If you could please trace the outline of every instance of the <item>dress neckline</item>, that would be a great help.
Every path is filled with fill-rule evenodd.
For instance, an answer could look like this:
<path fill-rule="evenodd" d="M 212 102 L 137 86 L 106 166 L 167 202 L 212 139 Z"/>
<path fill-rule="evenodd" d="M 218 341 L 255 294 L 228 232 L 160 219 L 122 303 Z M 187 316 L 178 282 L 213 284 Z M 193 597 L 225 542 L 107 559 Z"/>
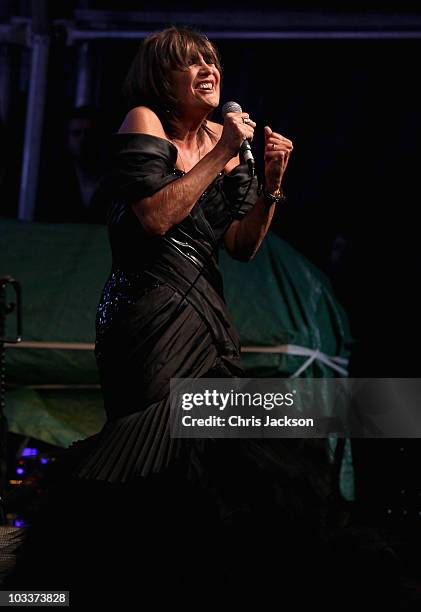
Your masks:
<path fill-rule="evenodd" d="M 179 155 L 178 148 L 170 141 L 165 138 L 153 135 L 140 132 L 115 132 L 111 135 L 116 136 L 127 136 L 144 137 L 154 139 L 156 139 L 165 143 L 176 152 L 178 158 Z M 239 166 L 235 166 L 229 173 L 225 173 L 224 171 L 220 172 L 214 180 L 221 176 L 231 176 L 234 172 Z M 175 167 L 174 170 L 175 171 L 182 173 L 183 176 L 187 173 L 180 169 Z"/>
<path fill-rule="evenodd" d="M 174 170 L 174 172 L 180 173 L 183 176 L 188 173 L 185 172 L 185 171 L 175 167 Z M 216 176 L 214 180 L 219 177 L 224 175 L 224 172 L 219 172 L 217 176 Z"/>

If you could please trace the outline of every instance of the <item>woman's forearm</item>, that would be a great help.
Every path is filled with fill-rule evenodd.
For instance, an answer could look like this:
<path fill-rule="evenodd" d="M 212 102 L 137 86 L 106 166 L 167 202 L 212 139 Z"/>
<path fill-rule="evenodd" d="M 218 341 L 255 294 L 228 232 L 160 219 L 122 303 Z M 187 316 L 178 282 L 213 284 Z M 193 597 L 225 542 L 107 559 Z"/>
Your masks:
<path fill-rule="evenodd" d="M 252 209 L 250 209 L 241 221 L 233 221 L 225 236 L 225 244 L 228 251 L 233 257 L 247 262 L 255 256 L 270 226 L 277 203 L 268 203 L 261 195 Z M 281 186 L 282 178 L 285 172 L 293 146 L 290 140 L 271 130 L 270 126 L 265 126 L 265 185 L 268 193 L 275 193 Z"/>
<path fill-rule="evenodd" d="M 270 205 L 266 203 L 261 195 L 253 206 L 242 219 L 237 222 L 233 222 L 233 230 L 228 230 L 225 242 L 228 250 L 235 258 L 243 261 L 247 261 L 253 258 L 257 252 L 269 228 L 276 208 L 275 204 Z"/>
<path fill-rule="evenodd" d="M 241 221 L 233 221 L 225 236 L 225 244 L 229 253 L 235 258 L 245 261 L 252 259 L 258 250 L 270 226 L 276 205 L 275 203 L 267 203 L 261 195 L 254 206 Z M 264 159 L 265 163 L 265 185 L 268 193 L 275 193 L 280 187 L 293 147 L 292 141 L 271 129 L 269 125 L 264 127 L 265 141 Z"/>
<path fill-rule="evenodd" d="M 209 185 L 222 170 L 233 155 L 225 147 L 217 145 L 197 163 L 192 169 L 179 179 L 170 183 L 153 195 L 132 204 L 133 210 L 148 233 L 159 235 L 164 235 L 172 226 L 181 222 L 190 212 L 199 198 Z"/>

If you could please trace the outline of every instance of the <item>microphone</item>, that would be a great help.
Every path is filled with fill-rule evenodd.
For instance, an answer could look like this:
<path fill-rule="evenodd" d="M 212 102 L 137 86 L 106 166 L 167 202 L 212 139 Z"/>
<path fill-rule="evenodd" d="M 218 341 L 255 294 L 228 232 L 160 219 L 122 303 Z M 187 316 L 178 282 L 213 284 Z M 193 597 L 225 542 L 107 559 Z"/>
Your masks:
<path fill-rule="evenodd" d="M 253 177 L 255 173 L 255 162 L 250 145 L 250 141 L 247 139 L 242 142 L 240 149 L 240 152 L 244 161 L 248 164 L 250 177 Z M 222 107 L 221 112 L 223 117 L 230 112 L 237 112 L 241 113 L 242 109 L 238 102 L 230 101 L 225 103 Z"/>

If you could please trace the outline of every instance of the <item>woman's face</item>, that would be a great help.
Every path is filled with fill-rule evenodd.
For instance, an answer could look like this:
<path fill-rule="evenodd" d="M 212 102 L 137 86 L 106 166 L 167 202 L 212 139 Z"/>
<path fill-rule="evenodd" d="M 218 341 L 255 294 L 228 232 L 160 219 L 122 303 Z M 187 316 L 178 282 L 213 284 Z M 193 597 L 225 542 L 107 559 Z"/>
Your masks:
<path fill-rule="evenodd" d="M 212 63 L 207 64 L 201 53 L 196 56 L 192 57 L 190 67 L 185 70 L 172 70 L 172 76 L 175 92 L 180 108 L 186 109 L 201 108 L 210 112 L 219 105 L 220 93 L 220 74 L 216 66 Z"/>

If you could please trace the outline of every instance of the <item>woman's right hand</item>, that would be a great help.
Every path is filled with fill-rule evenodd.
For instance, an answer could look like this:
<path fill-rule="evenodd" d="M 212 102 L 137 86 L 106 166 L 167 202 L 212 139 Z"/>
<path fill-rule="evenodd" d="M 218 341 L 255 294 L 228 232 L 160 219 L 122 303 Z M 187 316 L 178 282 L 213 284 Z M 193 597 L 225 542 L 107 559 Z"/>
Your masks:
<path fill-rule="evenodd" d="M 235 157 L 238 153 L 242 143 L 246 139 L 252 140 L 254 135 L 254 128 L 256 127 L 256 123 L 251 120 L 248 113 L 230 112 L 225 115 L 223 129 L 218 145 L 228 151 L 231 157 Z M 245 124 L 244 120 L 249 120 Z"/>

